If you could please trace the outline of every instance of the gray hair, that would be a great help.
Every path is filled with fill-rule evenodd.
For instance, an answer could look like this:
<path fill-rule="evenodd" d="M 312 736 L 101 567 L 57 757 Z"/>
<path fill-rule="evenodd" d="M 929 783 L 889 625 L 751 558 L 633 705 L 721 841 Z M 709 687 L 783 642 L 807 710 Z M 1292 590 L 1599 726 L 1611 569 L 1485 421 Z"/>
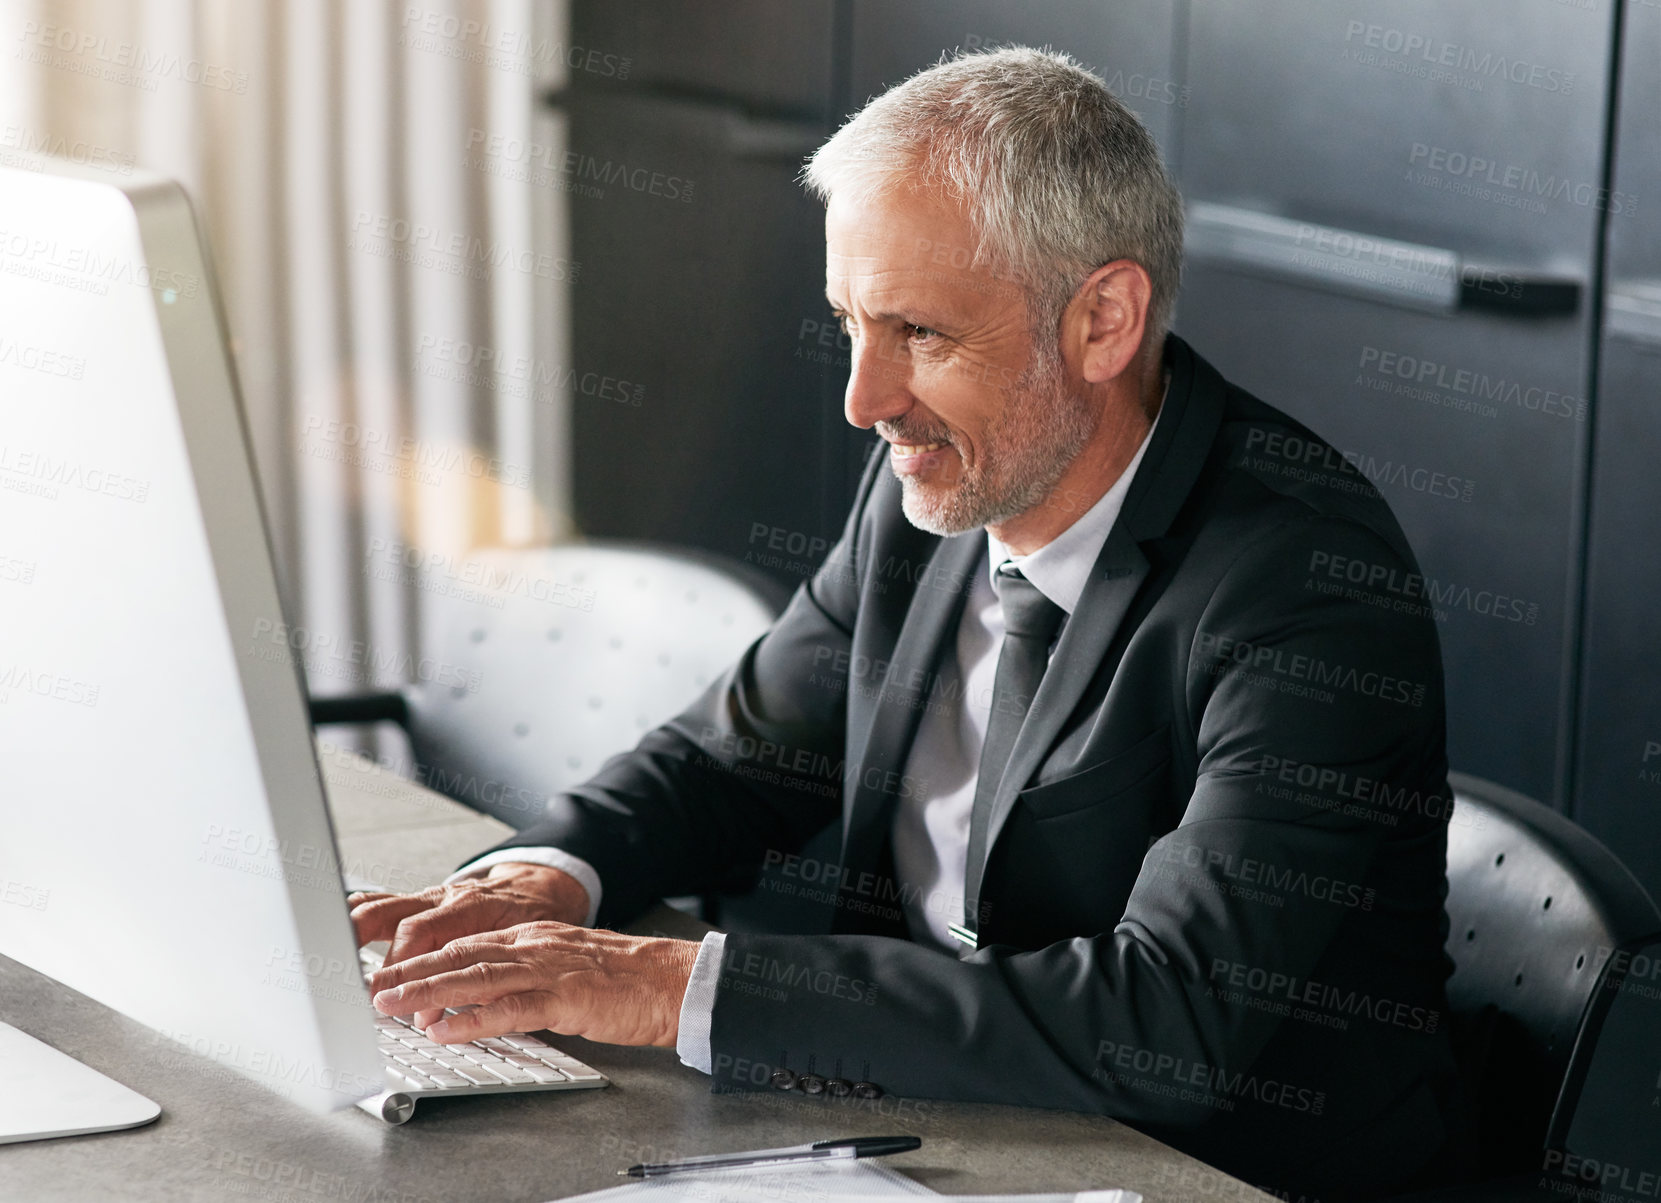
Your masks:
<path fill-rule="evenodd" d="M 1022 46 L 946 58 L 872 100 L 811 156 L 800 179 L 823 202 L 837 192 L 865 198 L 906 183 L 937 188 L 964 205 L 977 239 L 973 263 L 1024 284 L 1032 329 L 1054 334 L 1062 312 L 1090 273 L 1108 262 L 1126 258 L 1143 266 L 1153 281 L 1147 334 L 1155 356 L 1169 323 L 1182 269 L 1182 201 L 1147 130 L 1095 75 L 1065 54 Z"/>

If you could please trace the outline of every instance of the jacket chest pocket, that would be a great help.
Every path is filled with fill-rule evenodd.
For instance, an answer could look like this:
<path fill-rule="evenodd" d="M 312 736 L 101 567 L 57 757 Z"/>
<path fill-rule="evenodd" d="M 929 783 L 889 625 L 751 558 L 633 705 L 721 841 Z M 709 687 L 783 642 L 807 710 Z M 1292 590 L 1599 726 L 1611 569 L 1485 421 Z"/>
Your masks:
<path fill-rule="evenodd" d="M 1136 793 L 1159 788 L 1170 762 L 1169 724 L 1149 733 L 1124 750 L 1086 769 L 1054 781 L 1028 788 L 1018 795 L 1019 803 L 1040 823 L 1077 814 Z"/>
<path fill-rule="evenodd" d="M 1063 939 L 1109 932 L 1120 919 L 1146 854 L 1150 831 L 1166 808 L 1171 764 L 1168 726 L 1161 727 L 1105 760 L 1066 777 L 1022 791 L 996 846 L 987 869 L 996 939 L 1031 949 Z"/>

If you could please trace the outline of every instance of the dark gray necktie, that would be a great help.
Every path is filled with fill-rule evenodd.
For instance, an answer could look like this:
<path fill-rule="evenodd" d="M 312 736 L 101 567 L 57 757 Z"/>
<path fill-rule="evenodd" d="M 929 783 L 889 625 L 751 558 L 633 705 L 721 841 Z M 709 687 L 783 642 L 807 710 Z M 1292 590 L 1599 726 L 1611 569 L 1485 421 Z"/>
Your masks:
<path fill-rule="evenodd" d="M 1049 648 L 1066 614 L 1010 564 L 1003 565 L 993 579 L 1004 616 L 1006 630 L 996 669 L 992 707 L 980 759 L 971 819 L 967 864 L 973 866 L 983 860 L 993 804 L 1018 734 L 1047 667 Z M 966 899 L 964 924 L 954 925 L 953 934 L 965 943 L 976 944 L 978 899 Z"/>

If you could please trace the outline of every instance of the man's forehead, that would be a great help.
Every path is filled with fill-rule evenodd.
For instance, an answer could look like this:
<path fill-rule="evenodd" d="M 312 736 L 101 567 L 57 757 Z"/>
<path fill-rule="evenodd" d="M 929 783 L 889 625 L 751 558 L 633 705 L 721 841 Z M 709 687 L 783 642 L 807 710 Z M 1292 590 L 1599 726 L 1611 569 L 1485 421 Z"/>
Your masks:
<path fill-rule="evenodd" d="M 834 230 L 827 230 L 826 247 L 828 264 L 836 264 L 839 270 L 871 270 L 886 267 L 902 268 L 910 265 L 927 263 L 934 247 L 956 241 L 951 232 L 898 221 L 885 222 L 874 218 L 855 226 L 844 225 Z"/>
<path fill-rule="evenodd" d="M 826 220 L 826 291 L 834 292 L 855 276 L 861 284 L 886 290 L 924 288 L 936 296 L 964 290 L 977 291 L 976 284 L 990 275 L 986 266 L 977 262 L 976 247 L 968 223 L 955 213 L 933 204 L 901 201 L 839 206 L 834 201 Z"/>
<path fill-rule="evenodd" d="M 926 255 L 932 242 L 969 243 L 972 239 L 971 223 L 961 207 L 935 192 L 906 187 L 867 195 L 833 195 L 826 209 L 825 229 L 828 246 L 847 256 L 885 256 L 905 259 Z"/>

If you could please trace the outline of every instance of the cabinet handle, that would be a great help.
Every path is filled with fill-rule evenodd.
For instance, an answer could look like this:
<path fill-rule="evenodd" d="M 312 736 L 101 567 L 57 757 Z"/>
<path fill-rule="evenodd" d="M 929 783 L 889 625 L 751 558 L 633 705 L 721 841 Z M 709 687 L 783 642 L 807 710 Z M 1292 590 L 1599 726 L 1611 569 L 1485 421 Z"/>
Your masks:
<path fill-rule="evenodd" d="M 1607 289 L 1605 307 L 1605 328 L 1609 336 L 1650 346 L 1661 346 L 1661 280 L 1639 281 L 1618 281 Z"/>
<path fill-rule="evenodd" d="M 1520 316 L 1565 316 L 1578 310 L 1582 286 L 1576 279 L 1540 276 L 1464 261 L 1455 251 L 1275 216 L 1241 208 L 1207 202 L 1193 202 L 1188 207 L 1185 249 L 1190 257 L 1260 271 L 1354 296 L 1434 313 L 1477 310 Z"/>
<path fill-rule="evenodd" d="M 751 160 L 787 160 L 799 165 L 828 138 L 828 132 L 816 124 L 794 120 L 756 117 L 729 111 L 725 116 L 726 149 L 736 158 Z"/>
<path fill-rule="evenodd" d="M 787 117 L 755 116 L 728 105 L 673 89 L 645 86 L 627 90 L 602 85 L 597 87 L 552 89 L 542 93 L 541 102 L 546 108 L 568 111 L 580 99 L 603 98 L 608 95 L 625 94 L 635 99 L 656 100 L 672 105 L 679 111 L 718 121 L 726 152 L 735 159 L 770 161 L 787 160 L 798 165 L 824 142 L 832 131 L 818 123 Z"/>

